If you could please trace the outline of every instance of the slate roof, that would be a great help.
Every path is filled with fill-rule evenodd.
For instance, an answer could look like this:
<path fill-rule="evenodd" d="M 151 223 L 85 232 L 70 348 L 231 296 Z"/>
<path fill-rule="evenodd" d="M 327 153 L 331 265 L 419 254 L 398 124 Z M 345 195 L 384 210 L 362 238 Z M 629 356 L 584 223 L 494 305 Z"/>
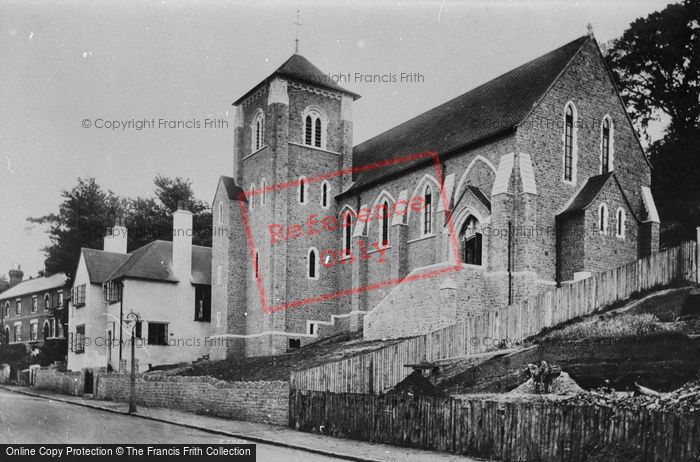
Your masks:
<path fill-rule="evenodd" d="M 330 80 L 327 74 L 324 73 L 305 58 L 298 54 L 294 54 L 269 76 L 233 103 L 233 105 L 237 105 L 258 89 L 262 85 L 268 82 L 276 76 L 280 76 L 290 78 L 294 80 L 308 83 L 316 86 L 325 88 L 352 96 L 354 100 L 361 98 L 358 94 L 348 91 Z"/>
<path fill-rule="evenodd" d="M 244 190 L 234 182 L 236 181 L 233 178 L 225 176 L 221 176 L 219 180 L 223 183 L 227 193 L 228 198 L 231 200 L 235 200 L 240 201 L 240 200 L 247 201 Z"/>
<path fill-rule="evenodd" d="M 172 242 L 168 241 L 157 240 L 143 246 L 128 254 L 121 254 L 89 249 L 82 249 L 86 262 L 91 283 L 101 283 L 120 278 L 130 278 L 151 280 L 167 282 L 178 282 L 172 271 Z M 192 245 L 192 284 L 211 284 L 211 247 Z"/>
<path fill-rule="evenodd" d="M 41 277 L 25 280 L 3 292 L 0 295 L 0 299 L 12 298 L 43 291 L 64 287 L 68 281 L 68 277 L 63 273 L 57 273 L 47 277 Z"/>
<path fill-rule="evenodd" d="M 129 258 L 108 278 L 112 280 L 122 278 L 132 278 L 154 280 L 169 282 L 178 282 L 172 271 L 172 241 L 156 240 L 137 249 L 129 254 Z M 192 245 L 192 284 L 211 284 L 211 248 Z"/>
<path fill-rule="evenodd" d="M 385 160 L 433 150 L 443 155 L 488 139 L 502 135 L 516 128 L 526 117 L 589 38 L 583 36 L 502 75 L 474 89 L 356 146 L 353 151 L 353 165 L 358 167 Z M 354 184 L 345 193 L 373 184 L 384 177 L 432 160 L 428 158 L 406 163 L 402 162 L 391 166 L 368 170 L 357 175 Z"/>
<path fill-rule="evenodd" d="M 580 212 L 585 210 L 592 204 L 608 182 L 612 178 L 626 203 L 634 218 L 638 219 L 622 187 L 613 172 L 607 172 L 609 173 L 594 176 L 589 178 L 585 184 L 564 210 L 556 216 L 560 216 Z"/>
<path fill-rule="evenodd" d="M 91 283 L 100 284 L 107 282 L 111 274 L 122 264 L 129 258 L 129 254 L 116 253 L 93 249 L 83 248 L 82 251 L 89 277 Z"/>

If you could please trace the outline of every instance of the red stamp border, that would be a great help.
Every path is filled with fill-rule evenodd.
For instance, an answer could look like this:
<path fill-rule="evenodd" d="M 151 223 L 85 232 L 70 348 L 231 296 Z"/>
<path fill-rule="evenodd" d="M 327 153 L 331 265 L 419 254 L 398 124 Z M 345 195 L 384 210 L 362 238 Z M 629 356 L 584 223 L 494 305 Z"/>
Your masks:
<path fill-rule="evenodd" d="M 263 279 L 261 274 L 255 279 L 264 315 L 305 305 L 334 299 L 389 286 L 397 285 L 402 282 L 409 282 L 433 277 L 446 273 L 461 270 L 461 264 L 457 242 L 452 220 L 452 214 L 448 212 L 446 225 L 449 229 L 455 263 L 442 268 L 424 271 L 401 278 L 395 278 L 381 281 L 361 287 L 355 287 L 343 290 L 275 305 L 268 305 L 263 286 Z M 445 184 L 437 151 L 426 151 L 368 164 L 360 167 L 348 168 L 306 178 L 306 183 L 310 184 L 339 176 L 364 172 L 375 169 L 418 160 L 431 158 L 435 171 L 436 178 L 439 185 Z M 255 261 L 255 246 L 248 217 L 248 211 L 244 201 L 238 200 L 244 225 L 250 259 L 251 263 Z M 286 188 L 299 186 L 299 180 L 295 180 L 267 186 L 263 189 L 240 192 L 240 199 L 279 190 Z M 440 187 L 440 198 L 444 210 L 449 210 L 449 203 L 444 187 Z"/>

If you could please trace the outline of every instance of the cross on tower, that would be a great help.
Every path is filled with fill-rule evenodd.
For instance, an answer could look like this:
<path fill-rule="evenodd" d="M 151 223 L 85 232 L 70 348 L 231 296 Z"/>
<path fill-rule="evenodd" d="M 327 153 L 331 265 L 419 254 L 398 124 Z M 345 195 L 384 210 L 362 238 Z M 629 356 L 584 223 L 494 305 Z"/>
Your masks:
<path fill-rule="evenodd" d="M 299 53 L 299 28 L 302 24 L 299 21 L 300 10 L 297 10 L 297 15 L 296 22 L 292 23 L 297 26 L 296 27 L 295 49 L 295 53 Z"/>

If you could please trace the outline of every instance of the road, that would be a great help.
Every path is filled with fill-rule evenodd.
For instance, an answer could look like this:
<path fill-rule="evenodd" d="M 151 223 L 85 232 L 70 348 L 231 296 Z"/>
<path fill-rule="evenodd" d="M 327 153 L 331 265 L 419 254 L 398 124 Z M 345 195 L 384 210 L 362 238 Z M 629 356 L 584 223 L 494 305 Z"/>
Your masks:
<path fill-rule="evenodd" d="M 0 389 L 0 443 L 51 444 L 81 443 L 146 444 L 188 443 L 211 444 L 245 444 L 251 441 L 240 440 L 174 425 L 133 417 L 15 393 Z M 257 461 L 335 461 L 339 459 L 271 445 L 257 444 Z"/>

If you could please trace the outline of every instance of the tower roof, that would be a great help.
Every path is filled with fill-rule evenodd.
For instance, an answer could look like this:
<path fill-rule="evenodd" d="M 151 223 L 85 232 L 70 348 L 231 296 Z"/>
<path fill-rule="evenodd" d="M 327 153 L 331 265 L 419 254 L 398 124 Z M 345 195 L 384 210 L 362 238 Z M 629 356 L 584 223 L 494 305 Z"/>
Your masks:
<path fill-rule="evenodd" d="M 346 94 L 350 96 L 355 100 L 361 96 L 343 88 L 332 81 L 329 75 L 324 73 L 304 57 L 298 54 L 294 54 L 269 76 L 233 103 L 233 105 L 237 105 L 263 85 L 277 76 L 285 77 L 294 80 L 311 84 L 320 87 Z"/>

